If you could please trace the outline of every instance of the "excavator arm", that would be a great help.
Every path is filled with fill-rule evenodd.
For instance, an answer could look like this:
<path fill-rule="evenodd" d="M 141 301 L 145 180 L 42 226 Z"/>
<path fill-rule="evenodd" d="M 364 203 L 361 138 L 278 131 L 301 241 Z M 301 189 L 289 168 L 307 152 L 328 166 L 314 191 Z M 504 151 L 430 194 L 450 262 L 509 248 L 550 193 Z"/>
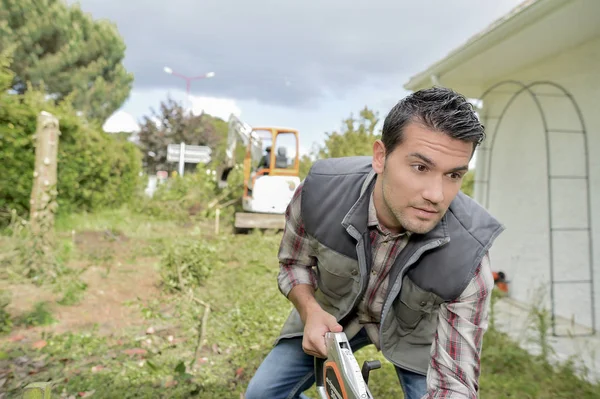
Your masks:
<path fill-rule="evenodd" d="M 252 129 L 249 125 L 243 122 L 233 114 L 231 114 L 228 123 L 228 136 L 227 145 L 225 153 L 225 161 L 220 176 L 219 186 L 224 188 L 227 184 L 227 177 L 236 164 L 235 155 L 237 145 L 240 140 L 247 149 L 250 144 L 250 151 L 251 159 L 258 159 L 262 154 L 262 140 Z"/>
<path fill-rule="evenodd" d="M 225 161 L 219 175 L 219 187 L 224 188 L 228 185 L 227 180 L 230 173 L 236 166 L 236 151 L 238 143 L 243 143 L 246 149 L 244 160 L 242 206 L 244 212 L 236 212 L 234 226 L 237 231 L 246 231 L 250 229 L 283 229 L 285 221 L 284 214 L 296 187 L 301 183 L 297 173 L 297 155 L 294 168 L 288 168 L 288 161 L 284 151 L 278 151 L 278 157 L 271 153 L 270 163 L 273 167 L 256 170 L 263 153 L 263 144 L 268 140 L 273 148 L 278 142 L 279 134 L 293 134 L 298 148 L 297 131 L 292 129 L 264 126 L 258 126 L 252 127 L 241 121 L 234 115 L 230 115 L 228 123 L 228 139 L 225 154 Z M 278 150 L 286 150 L 281 145 Z"/>

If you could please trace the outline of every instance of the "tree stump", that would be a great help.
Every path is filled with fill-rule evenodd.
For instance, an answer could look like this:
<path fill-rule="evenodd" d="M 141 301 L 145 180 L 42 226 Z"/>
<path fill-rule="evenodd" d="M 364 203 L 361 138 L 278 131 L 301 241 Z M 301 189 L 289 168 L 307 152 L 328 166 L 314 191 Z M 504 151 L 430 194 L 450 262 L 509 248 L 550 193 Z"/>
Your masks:
<path fill-rule="evenodd" d="M 35 139 L 36 154 L 35 163 L 35 168 L 33 173 L 34 179 L 30 202 L 30 221 L 33 234 L 48 233 L 53 229 L 54 221 L 54 216 L 57 206 L 56 202 L 57 164 L 57 159 L 58 145 L 60 132 L 58 119 L 49 113 L 43 111 L 38 115 Z"/>

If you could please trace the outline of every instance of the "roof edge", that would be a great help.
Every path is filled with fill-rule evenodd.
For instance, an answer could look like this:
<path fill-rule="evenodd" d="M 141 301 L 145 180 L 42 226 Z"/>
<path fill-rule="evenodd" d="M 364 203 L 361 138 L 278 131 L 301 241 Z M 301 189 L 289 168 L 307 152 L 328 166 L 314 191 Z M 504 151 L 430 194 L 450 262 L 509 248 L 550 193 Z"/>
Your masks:
<path fill-rule="evenodd" d="M 425 70 L 413 76 L 402 86 L 407 90 L 413 91 L 423 86 L 429 86 L 428 81 L 440 86 L 439 80 L 444 73 L 470 59 L 485 49 L 492 47 L 539 19 L 565 5 L 572 0 L 538 0 L 528 4 L 523 3 L 491 24 L 484 30 L 468 39 L 464 44 L 453 50 L 445 57 L 433 64 Z"/>

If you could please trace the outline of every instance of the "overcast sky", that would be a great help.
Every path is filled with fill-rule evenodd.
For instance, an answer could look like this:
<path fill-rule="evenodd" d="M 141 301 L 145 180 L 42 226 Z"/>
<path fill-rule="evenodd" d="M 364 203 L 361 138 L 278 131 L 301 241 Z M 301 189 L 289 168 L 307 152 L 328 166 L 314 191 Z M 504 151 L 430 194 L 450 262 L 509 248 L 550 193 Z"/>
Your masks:
<path fill-rule="evenodd" d="M 326 132 L 339 128 L 341 120 L 366 105 L 379 111 L 382 119 L 392 105 L 407 94 L 402 85 L 413 75 L 418 73 L 519 4 L 523 0 L 405 0 L 342 1 L 338 0 L 200 0 L 80 0 L 79 5 L 96 19 L 107 18 L 116 24 L 127 45 L 125 67 L 135 75 L 134 87 L 129 99 L 107 125 L 107 129 L 128 128 L 168 96 L 186 102 L 184 81 L 164 72 L 165 65 L 189 77 L 215 71 L 215 78 L 192 82 L 193 107 L 226 118 L 232 111 L 251 124 L 292 126 L 301 130 L 301 146 L 308 151 L 314 142 L 322 143 Z"/>

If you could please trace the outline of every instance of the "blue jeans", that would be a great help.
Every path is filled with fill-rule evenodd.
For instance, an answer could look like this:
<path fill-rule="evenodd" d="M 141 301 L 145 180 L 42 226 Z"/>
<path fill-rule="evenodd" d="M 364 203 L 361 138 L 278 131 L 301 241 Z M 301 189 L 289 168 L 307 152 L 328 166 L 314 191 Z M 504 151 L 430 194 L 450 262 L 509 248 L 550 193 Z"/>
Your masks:
<path fill-rule="evenodd" d="M 310 388 L 315 383 L 314 372 L 314 358 L 303 351 L 302 346 L 302 337 L 283 339 L 274 347 L 259 367 L 247 388 L 244 399 L 310 399 L 302 393 Z M 406 399 L 419 399 L 426 394 L 426 377 L 397 367 L 395 368 Z M 351 347 L 354 352 L 371 343 L 364 329 L 349 341 Z"/>

